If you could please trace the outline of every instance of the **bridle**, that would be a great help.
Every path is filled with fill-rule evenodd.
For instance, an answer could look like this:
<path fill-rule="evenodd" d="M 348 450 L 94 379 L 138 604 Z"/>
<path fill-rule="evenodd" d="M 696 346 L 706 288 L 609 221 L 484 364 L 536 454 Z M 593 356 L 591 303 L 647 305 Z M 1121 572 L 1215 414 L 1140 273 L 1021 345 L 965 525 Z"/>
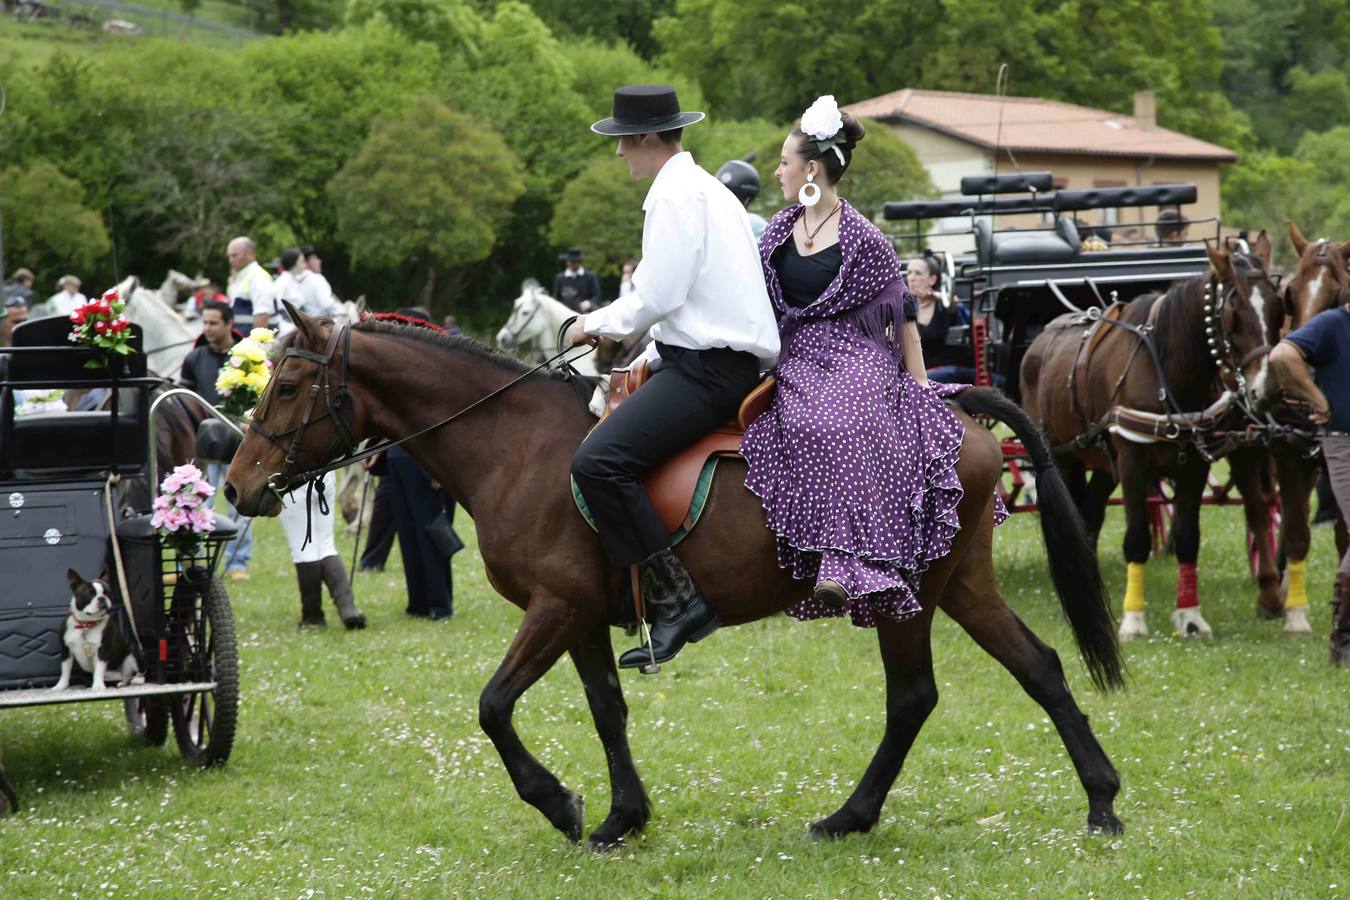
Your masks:
<path fill-rule="evenodd" d="M 1339 253 L 1339 248 L 1333 249 L 1330 239 L 1321 238 L 1312 243 L 1315 248 L 1311 264 L 1328 270 L 1337 288 L 1336 300 L 1326 308 L 1334 308 L 1350 302 L 1350 275 L 1343 260 L 1340 265 L 1332 261 L 1332 253 Z M 1301 287 L 1305 279 L 1291 279 L 1282 290 L 1285 312 L 1292 318 L 1297 311 L 1295 304 L 1294 287 L 1296 280 Z"/>
<path fill-rule="evenodd" d="M 1259 323 L 1262 330 L 1262 345 L 1251 350 L 1239 357 L 1232 340 L 1232 330 L 1225 325 L 1223 317 L 1224 310 L 1234 296 L 1251 305 L 1251 295 L 1244 278 L 1234 277 L 1231 288 L 1225 292 L 1223 279 L 1213 279 L 1206 283 L 1204 299 L 1205 328 L 1209 352 L 1217 367 L 1221 383 L 1237 395 L 1239 403 L 1245 410 L 1248 384 L 1243 369 L 1254 361 L 1268 354 L 1272 349 L 1265 341 L 1265 321 Z"/>
<path fill-rule="evenodd" d="M 506 331 L 511 341 L 510 346 L 514 347 L 519 346 L 520 336 L 528 327 L 543 306 L 533 294 L 534 306 L 519 327 L 513 331 L 505 327 L 502 330 Z"/>
<path fill-rule="evenodd" d="M 354 402 L 347 387 L 348 363 L 350 352 L 350 325 L 345 323 L 331 330 L 325 351 L 321 354 L 294 346 L 287 347 L 278 363 L 255 413 L 268 408 L 274 387 L 287 360 L 297 358 L 316 363 L 319 368 L 319 375 L 310 385 L 307 404 L 299 424 L 285 431 L 273 432 L 266 429 L 254 417 L 249 427 L 287 454 L 280 472 L 269 475 L 268 487 L 279 494 L 302 480 L 316 481 L 327 471 L 320 471 L 314 479 L 298 479 L 290 473 L 297 462 L 304 435 L 309 426 L 325 419 L 332 419 L 335 436 L 321 458 L 327 458 L 338 448 L 344 457 L 353 455 L 359 442 L 354 437 L 351 418 L 354 412 Z M 344 346 L 339 368 L 340 379 L 336 391 L 330 385 L 330 371 L 339 342 Z M 324 409 L 315 415 L 322 398 Z M 288 435 L 291 439 L 288 446 L 282 442 Z"/>

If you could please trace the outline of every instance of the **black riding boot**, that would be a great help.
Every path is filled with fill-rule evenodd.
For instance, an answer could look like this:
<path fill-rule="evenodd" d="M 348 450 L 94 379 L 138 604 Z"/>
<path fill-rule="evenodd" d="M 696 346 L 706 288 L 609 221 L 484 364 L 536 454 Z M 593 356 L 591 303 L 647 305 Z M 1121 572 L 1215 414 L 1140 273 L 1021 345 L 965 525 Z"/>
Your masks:
<path fill-rule="evenodd" d="M 326 584 L 346 628 L 350 630 L 366 628 L 366 619 L 363 613 L 356 607 L 350 582 L 340 557 L 335 555 L 326 557 L 320 563 L 323 580 Z"/>
<path fill-rule="evenodd" d="M 657 663 L 663 663 L 674 657 L 686 642 L 697 642 L 715 631 L 720 624 L 715 612 L 706 602 L 690 575 L 671 549 L 665 549 L 653 555 L 639 565 L 640 585 L 648 615 L 652 620 L 650 630 L 651 647 L 642 646 L 626 651 L 619 659 L 620 668 L 633 668 L 650 664 L 653 654 Z"/>
<path fill-rule="evenodd" d="M 326 620 L 322 605 L 323 577 L 320 563 L 316 562 L 295 563 L 299 588 L 302 614 L 299 627 L 326 627 Z"/>

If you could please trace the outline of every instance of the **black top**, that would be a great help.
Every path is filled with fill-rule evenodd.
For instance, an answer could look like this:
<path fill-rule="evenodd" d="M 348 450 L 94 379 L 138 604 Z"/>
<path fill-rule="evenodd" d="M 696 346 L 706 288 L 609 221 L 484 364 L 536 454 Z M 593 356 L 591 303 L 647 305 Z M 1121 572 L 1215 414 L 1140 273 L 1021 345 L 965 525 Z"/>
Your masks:
<path fill-rule="evenodd" d="M 218 352 L 204 341 L 191 350 L 182 364 L 180 380 L 184 386 L 196 392 L 214 406 L 218 406 L 223 399 L 215 387 L 219 373 L 229 356 L 229 350 Z"/>
<path fill-rule="evenodd" d="M 594 272 L 587 270 L 578 275 L 569 275 L 565 269 L 554 277 L 553 297 L 575 311 L 581 311 L 580 306 L 583 301 L 589 302 L 593 307 L 598 305 L 600 300 L 600 286 L 598 278 Z"/>
<path fill-rule="evenodd" d="M 946 310 L 939 304 L 934 310 L 930 320 L 926 325 L 916 318 L 925 365 L 929 368 L 955 363 L 950 359 L 952 355 L 946 343 L 949 326 L 949 320 Z"/>
<path fill-rule="evenodd" d="M 784 301 L 788 306 L 801 309 L 817 301 L 838 275 L 842 264 L 842 250 L 838 244 L 807 256 L 802 256 L 797 249 L 794 239 L 790 238 L 773 252 L 771 259 L 778 276 Z"/>

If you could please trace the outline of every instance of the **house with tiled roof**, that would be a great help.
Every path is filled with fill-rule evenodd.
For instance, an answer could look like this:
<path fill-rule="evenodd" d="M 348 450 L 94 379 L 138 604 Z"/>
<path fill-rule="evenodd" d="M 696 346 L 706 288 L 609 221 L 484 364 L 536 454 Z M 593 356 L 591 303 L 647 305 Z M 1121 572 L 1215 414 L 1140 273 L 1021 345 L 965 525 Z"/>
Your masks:
<path fill-rule="evenodd" d="M 912 146 L 944 197 L 960 197 L 959 181 L 964 176 L 1022 171 L 1051 171 L 1057 188 L 1082 189 L 1190 182 L 1197 185 L 1197 202 L 1183 211 L 1191 221 L 1218 216 L 1220 207 L 1220 167 L 1238 159 L 1233 151 L 1157 125 L 1154 95 L 1149 90 L 1135 93 L 1132 116 L 1039 98 L 985 95 L 909 88 L 844 106 L 852 114 L 887 124 Z M 1155 220 L 1157 209 L 1143 208 L 1093 210 L 1092 223 L 1110 225 L 1128 235 L 1142 230 L 1141 224 Z M 1036 215 L 1000 217 L 999 226 L 1033 227 Z"/>

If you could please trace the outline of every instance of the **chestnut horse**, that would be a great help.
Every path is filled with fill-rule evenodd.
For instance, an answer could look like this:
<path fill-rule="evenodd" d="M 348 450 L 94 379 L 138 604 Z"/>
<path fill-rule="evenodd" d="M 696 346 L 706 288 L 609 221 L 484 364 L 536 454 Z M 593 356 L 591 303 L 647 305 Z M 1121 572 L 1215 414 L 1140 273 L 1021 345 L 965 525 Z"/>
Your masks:
<path fill-rule="evenodd" d="M 343 464 L 361 439 L 398 439 L 429 428 L 403 445 L 473 518 L 482 558 L 492 587 L 525 612 L 504 660 L 481 694 L 479 715 L 519 794 L 571 840 L 581 839 L 583 802 L 527 751 L 511 724 L 516 701 L 567 652 L 577 668 L 608 761 L 612 798 L 609 814 L 589 838 L 595 848 L 611 847 L 648 823 L 649 803 L 626 740 L 626 713 L 609 632 L 624 616 L 620 574 L 607 565 L 596 536 L 576 510 L 569 486 L 569 460 L 595 421 L 575 385 L 526 367 L 465 337 L 370 320 L 349 327 L 292 313 L 298 331 L 283 345 L 277 367 L 227 475 L 225 495 L 246 516 L 278 514 L 277 488 L 306 480 L 331 460 Z M 965 411 L 958 411 L 966 430 L 957 471 L 965 492 L 957 511 L 962 526 L 948 555 L 930 566 L 921 583 L 922 613 L 900 624 L 883 619 L 877 630 L 886 679 L 886 733 L 860 783 L 841 809 L 810 827 L 813 837 L 834 837 L 872 829 L 909 748 L 938 700 L 930 646 L 931 621 L 938 604 L 1004 665 L 1055 722 L 1089 798 L 1089 826 L 1116 833 L 1123 827 L 1112 809 L 1119 778 L 1069 692 L 1059 660 L 1006 606 L 997 589 L 992 551 L 994 492 L 1001 468 L 1000 444 Z M 719 469 L 702 522 L 677 549 L 725 626 L 767 617 L 809 597 L 813 587 L 780 571 L 761 505 L 743 486 L 744 463 L 729 459 Z M 1051 575 L 1091 676 L 1103 687 L 1121 686 L 1122 665 L 1101 577 L 1070 497 L 1027 415 L 996 391 L 965 391 L 965 409 L 1007 420 L 1030 446 L 1038 465 L 1047 467 L 1041 482 L 1042 524 Z M 680 665 L 697 665 L 697 653 L 686 651 Z"/>
<path fill-rule="evenodd" d="M 1307 598 L 1304 580 L 1304 565 L 1311 545 L 1309 496 L 1322 470 L 1319 454 L 1307 452 L 1307 446 L 1276 440 L 1270 448 L 1277 472 L 1282 509 L 1281 522 L 1281 546 L 1287 562 L 1286 631 L 1295 631 L 1289 624 L 1296 619 L 1302 621 L 1297 633 L 1310 633 L 1306 616 Z M 1350 300 L 1350 242 L 1338 244 L 1325 239 L 1308 241 L 1294 222 L 1287 221 L 1290 242 L 1299 258 L 1295 272 L 1284 284 L 1283 300 L 1288 332 L 1300 328 L 1316 315 Z M 1338 514 L 1336 529 L 1337 550 L 1343 554 L 1347 546 L 1346 524 Z"/>
<path fill-rule="evenodd" d="M 1124 306 L 1119 325 L 1099 323 L 1100 333 L 1089 338 L 1090 320 L 1070 314 L 1055 320 L 1031 343 L 1020 371 L 1023 403 L 1047 434 L 1078 493 L 1079 508 L 1095 545 L 1110 495 L 1118 483 L 1122 486 L 1127 520 L 1123 551 L 1130 571 L 1119 637 L 1126 639 L 1149 634 L 1144 615 L 1143 568 L 1152 548 L 1147 503 L 1161 477 L 1174 480 L 1172 536 L 1180 569 L 1173 625 L 1183 637 L 1212 633 L 1200 612 L 1195 567 L 1200 542 L 1199 511 L 1211 462 L 1193 443 L 1164 441 L 1118 428 L 1093 428 L 1116 406 L 1159 414 L 1198 413 L 1210 407 L 1229 386 L 1251 405 L 1273 403 L 1275 379 L 1268 373 L 1266 355 L 1277 338 L 1281 314 L 1276 287 L 1267 273 L 1272 245 L 1263 231 L 1255 243 L 1254 256 L 1208 247 L 1210 270 L 1173 286 L 1165 294 L 1147 293 Z M 1265 455 L 1234 457 L 1234 469 L 1252 534 L 1268 533 L 1271 479 L 1262 477 Z M 1260 604 L 1277 613 L 1281 605 L 1273 548 L 1258 540 Z"/>

